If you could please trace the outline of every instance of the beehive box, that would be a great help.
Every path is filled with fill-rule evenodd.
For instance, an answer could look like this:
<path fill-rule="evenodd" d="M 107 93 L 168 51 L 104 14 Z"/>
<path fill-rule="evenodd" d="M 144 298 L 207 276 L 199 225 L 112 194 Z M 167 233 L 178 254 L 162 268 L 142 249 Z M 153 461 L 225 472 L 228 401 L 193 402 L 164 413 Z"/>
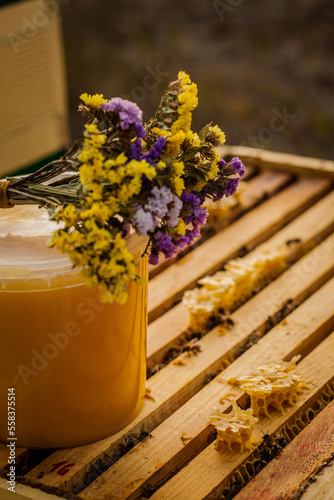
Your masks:
<path fill-rule="evenodd" d="M 258 499 L 262 500 L 332 498 L 334 442 L 334 365 L 334 194 L 332 190 L 334 163 L 275 153 L 254 151 L 247 148 L 225 148 L 224 154 L 243 156 L 247 169 L 247 184 L 241 195 L 241 204 L 235 204 L 221 222 L 216 216 L 213 230 L 209 227 L 193 248 L 172 262 L 163 262 L 151 272 L 149 288 L 148 367 L 147 394 L 142 411 L 134 421 L 120 432 L 94 444 L 70 450 L 42 451 L 18 449 L 16 462 L 17 484 L 15 494 L 8 492 L 6 482 L 8 451 L 5 445 L 0 444 L 0 498 L 42 500 L 62 498 L 92 500 L 152 498 L 157 499 Z M 180 300 L 185 290 L 195 287 L 198 280 L 219 270 L 231 258 L 248 254 L 264 242 L 272 246 L 289 243 L 289 268 L 231 314 L 233 327 L 225 331 L 219 324 L 205 334 L 191 340 L 185 336 L 190 315 Z M 264 360 L 289 360 L 298 353 L 302 356 L 297 369 L 309 386 L 299 396 L 297 404 L 287 408 L 283 414 L 274 410 L 269 418 L 261 418 L 254 428 L 255 448 L 241 453 L 215 448 L 216 433 L 208 417 L 214 405 L 228 413 L 234 400 L 243 408 L 249 407 L 248 397 L 241 389 L 227 382 Z"/>

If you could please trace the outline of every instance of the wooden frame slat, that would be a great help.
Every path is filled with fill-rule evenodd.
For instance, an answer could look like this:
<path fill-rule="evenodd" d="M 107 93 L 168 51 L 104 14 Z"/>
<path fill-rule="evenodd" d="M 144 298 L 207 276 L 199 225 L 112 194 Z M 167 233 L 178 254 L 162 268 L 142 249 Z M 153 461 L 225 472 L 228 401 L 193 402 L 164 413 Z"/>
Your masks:
<path fill-rule="evenodd" d="M 290 239 L 296 238 L 300 238 L 306 246 L 320 238 L 327 236 L 334 227 L 334 193 L 331 193 L 294 220 L 265 242 L 266 245 L 278 245 L 283 244 Z M 176 342 L 178 338 L 186 329 L 188 325 L 189 314 L 186 308 L 180 303 L 150 324 L 148 328 L 148 335 L 147 358 L 148 367 L 151 368 L 156 364 L 161 363 L 164 353 Z"/>
<path fill-rule="evenodd" d="M 326 463 L 324 467 L 321 467 L 320 471 L 315 473 L 311 483 L 311 481 L 306 481 L 306 483 L 302 484 L 298 492 L 299 494 L 299 500 L 311 500 L 320 499 L 325 500 L 330 499 L 333 494 L 334 474 L 334 459 Z"/>
<path fill-rule="evenodd" d="M 332 401 L 283 451 L 279 457 L 268 464 L 266 468 L 259 473 L 235 498 L 235 500 L 246 500 L 252 497 L 270 495 L 274 498 L 288 499 L 317 469 L 324 462 L 328 462 L 334 455 L 334 401 Z M 315 498 L 320 498 L 317 494 Z"/>
<path fill-rule="evenodd" d="M 307 478 L 307 474 L 314 470 L 313 464 L 318 464 L 334 450 L 334 401 L 316 417 L 320 419 L 321 424 L 314 421 L 299 435 L 292 442 L 291 446 L 295 452 L 287 464 L 285 449 L 281 458 L 273 460 L 267 467 L 269 471 L 263 470 L 254 481 L 254 487 L 245 487 L 244 491 L 236 496 L 235 500 L 258 499 L 288 499 L 295 489 L 293 485 L 299 480 Z M 239 468 L 241 464 L 246 462 L 250 452 L 240 453 L 232 453 L 228 451 L 217 451 L 213 442 L 187 466 L 154 494 L 152 500 L 167 500 L 178 497 L 184 500 L 207 500 L 219 497 L 229 477 Z M 271 418 L 261 418 L 254 430 L 254 436 L 260 445 L 263 435 L 278 433 L 281 427 L 292 421 L 309 406 L 311 398 L 320 393 L 323 387 L 334 378 L 334 332 L 325 340 L 298 365 L 298 370 L 305 380 L 312 380 L 312 389 L 301 396 L 297 404 L 287 410 L 283 415 L 276 411 Z M 309 460 L 301 460 L 302 454 L 298 458 L 298 451 L 305 442 L 317 445 L 317 459 Z M 320 372 L 316 368 L 325 358 L 329 360 L 326 369 Z M 305 433 L 309 434 L 311 438 L 305 440 Z M 319 424 L 324 429 L 320 432 Z M 330 349 L 331 353 L 327 356 Z"/>
<path fill-rule="evenodd" d="M 183 292 L 187 289 L 192 288 L 200 277 L 217 271 L 221 266 L 222 260 L 235 256 L 240 248 L 245 245 L 250 244 L 254 246 L 263 241 L 274 233 L 297 215 L 314 203 L 330 189 L 330 183 L 327 179 L 303 178 L 247 214 L 230 227 L 214 236 L 197 248 L 195 252 L 190 252 L 183 258 L 151 280 L 148 301 L 149 322 L 154 320 L 180 299 Z"/>
<path fill-rule="evenodd" d="M 334 312 L 332 306 L 332 298 L 334 291 L 334 278 L 307 300 L 286 319 L 284 324 L 279 324 L 241 356 L 152 432 L 152 438 L 140 443 L 97 479 L 80 494 L 84 499 L 95 499 L 98 492 L 99 500 L 107 500 L 107 498 L 137 498 L 148 483 L 155 488 L 168 478 L 176 466 L 180 467 L 203 447 L 205 447 L 210 430 L 207 424 L 207 416 L 222 397 L 234 393 L 234 399 L 239 399 L 243 394 L 241 390 L 230 385 L 227 380 L 247 371 L 255 364 L 268 359 L 289 359 L 297 353 L 305 356 L 314 347 L 325 338 L 334 325 Z M 227 409 L 231 403 L 226 403 L 221 409 Z M 189 437 L 186 443 L 180 438 Z"/>
<path fill-rule="evenodd" d="M 238 156 L 248 165 L 255 166 L 261 169 L 274 169 L 292 173 L 298 175 L 306 175 L 328 177 L 334 180 L 334 162 L 330 160 L 312 158 L 308 157 L 285 153 L 275 152 L 261 149 L 242 146 L 223 146 L 219 149 L 223 157 L 229 159 L 234 156 Z"/>

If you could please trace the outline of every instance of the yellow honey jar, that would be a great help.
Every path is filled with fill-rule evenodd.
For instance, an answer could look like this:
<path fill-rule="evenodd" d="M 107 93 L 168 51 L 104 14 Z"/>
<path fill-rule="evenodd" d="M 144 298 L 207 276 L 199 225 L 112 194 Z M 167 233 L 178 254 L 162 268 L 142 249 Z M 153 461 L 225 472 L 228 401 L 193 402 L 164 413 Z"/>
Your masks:
<path fill-rule="evenodd" d="M 84 285 L 79 269 L 73 269 L 70 260 L 55 248 L 47 248 L 46 243 L 58 225 L 50 221 L 46 210 L 28 206 L 17 206 L 11 209 L 0 211 L 0 440 L 6 442 L 9 435 L 7 414 L 8 391 L 15 388 L 15 399 L 15 434 L 18 446 L 44 448 L 80 446 L 104 438 L 118 431 L 130 422 L 139 411 L 143 403 L 146 365 L 147 290 L 133 282 L 128 283 L 128 301 L 123 305 L 104 303 L 100 300 L 98 291 Z M 127 246 L 137 262 L 137 272 L 142 278 L 147 278 L 147 260 L 141 257 L 147 240 L 132 233 L 127 239 Z"/>

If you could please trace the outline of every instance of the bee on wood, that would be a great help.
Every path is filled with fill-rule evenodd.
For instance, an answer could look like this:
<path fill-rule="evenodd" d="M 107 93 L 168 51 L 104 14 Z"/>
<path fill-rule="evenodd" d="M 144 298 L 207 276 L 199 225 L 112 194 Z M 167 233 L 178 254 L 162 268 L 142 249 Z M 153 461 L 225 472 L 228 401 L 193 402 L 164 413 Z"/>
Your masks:
<path fill-rule="evenodd" d="M 148 378 L 152 376 L 162 369 L 162 368 L 166 366 L 166 365 L 162 363 L 163 364 L 159 364 L 155 366 L 150 370 L 148 370 L 149 374 L 148 372 L 147 377 Z"/>
<path fill-rule="evenodd" d="M 224 327 L 228 329 L 231 329 L 234 325 L 235 324 L 233 320 L 230 316 L 229 311 L 224 308 L 220 307 L 216 316 L 218 322 Z"/>
<path fill-rule="evenodd" d="M 202 333 L 200 332 L 193 332 L 192 333 L 188 333 L 186 334 L 186 338 L 189 342 L 190 341 L 196 342 L 201 339 L 202 335 Z"/>
<path fill-rule="evenodd" d="M 177 347 L 173 346 L 165 353 L 162 362 L 162 364 L 167 364 L 174 360 L 179 354 L 180 353 L 180 349 Z"/>
<path fill-rule="evenodd" d="M 239 351 L 239 355 L 243 354 L 246 351 L 260 340 L 261 336 L 257 330 L 254 330 L 245 340 L 243 344 L 240 346 Z"/>
<path fill-rule="evenodd" d="M 187 344 L 183 346 L 182 345 L 181 351 L 182 353 L 187 352 L 188 354 L 189 357 L 191 352 L 192 353 L 195 355 L 197 355 L 197 353 L 201 352 L 201 347 L 197 344 Z"/>
<path fill-rule="evenodd" d="M 135 440 L 136 438 L 130 434 L 128 436 L 124 436 L 124 441 L 125 439 L 126 446 L 128 450 L 132 449 L 135 445 L 136 444 Z"/>
<path fill-rule="evenodd" d="M 283 305 L 275 314 L 274 316 L 268 316 L 267 320 L 267 324 L 270 329 L 277 325 L 279 323 L 289 314 L 296 308 L 299 306 L 299 303 L 293 303 L 293 299 L 289 298 Z"/>
<path fill-rule="evenodd" d="M 273 459 L 277 457 L 285 447 L 287 444 L 283 436 L 270 436 L 267 432 L 263 436 L 263 441 L 258 449 L 261 459 L 261 465 L 262 467 L 266 465 Z"/>
<path fill-rule="evenodd" d="M 269 329 L 272 329 L 275 325 L 276 324 L 277 324 L 275 320 L 275 318 L 273 318 L 273 317 L 269 315 L 267 318 L 267 322 Z"/>
<path fill-rule="evenodd" d="M 249 251 L 249 247 L 248 249 L 247 245 L 242 245 L 240 248 L 238 253 L 242 254 L 242 256 L 246 255 Z"/>
<path fill-rule="evenodd" d="M 227 317 L 226 322 L 226 323 L 229 327 L 233 327 L 235 323 L 233 322 L 235 321 L 231 319 L 233 318 Z"/>
<path fill-rule="evenodd" d="M 285 316 L 291 312 L 297 307 L 299 306 L 299 303 L 297 303 L 293 304 L 293 299 L 290 298 L 285 302 L 281 308 L 277 313 L 281 320 Z"/>
<path fill-rule="evenodd" d="M 111 465 L 109 461 L 101 460 L 103 459 L 98 459 L 94 464 L 93 462 L 92 466 L 97 474 L 100 475 L 104 473 Z"/>
<path fill-rule="evenodd" d="M 152 436 L 153 435 L 148 432 L 149 431 L 145 431 L 144 427 L 144 423 L 141 428 L 141 430 L 138 436 L 138 440 L 141 441 L 143 441 L 147 439 L 147 438 L 151 438 Z"/>
<path fill-rule="evenodd" d="M 126 453 L 134 447 L 136 443 L 135 438 L 136 440 L 135 436 L 129 435 L 128 436 L 124 435 L 123 438 L 124 444 L 120 444 L 120 448 L 122 452 L 122 454 L 124 454 Z"/>
<path fill-rule="evenodd" d="M 288 246 L 292 244 L 299 243 L 302 241 L 300 238 L 292 238 L 294 239 L 290 239 L 286 241 L 286 245 L 288 245 Z"/>
<path fill-rule="evenodd" d="M 124 454 L 121 450 L 117 449 L 119 450 L 115 450 L 112 455 L 105 454 L 110 462 L 110 465 L 112 465 L 118 461 Z"/>
<path fill-rule="evenodd" d="M 209 372 L 211 373 L 207 373 L 206 376 L 208 378 L 208 382 L 210 382 L 216 377 L 216 373 Z"/>
<path fill-rule="evenodd" d="M 88 472 L 85 478 L 86 487 L 88 486 L 100 476 L 101 475 L 96 472 Z"/>

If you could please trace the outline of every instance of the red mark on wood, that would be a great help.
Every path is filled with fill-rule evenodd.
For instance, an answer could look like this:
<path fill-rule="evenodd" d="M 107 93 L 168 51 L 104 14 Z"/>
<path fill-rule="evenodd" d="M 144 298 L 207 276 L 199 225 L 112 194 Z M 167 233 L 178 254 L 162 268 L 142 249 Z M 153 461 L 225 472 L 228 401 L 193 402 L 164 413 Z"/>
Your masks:
<path fill-rule="evenodd" d="M 316 443 L 312 442 L 308 442 L 310 443 L 306 443 L 299 448 L 298 451 L 298 456 L 301 457 L 306 457 L 313 453 L 317 448 L 317 447 Z"/>
<path fill-rule="evenodd" d="M 244 499 L 247 500 L 273 500 L 273 497 L 271 493 L 270 489 L 268 489 L 262 490 L 255 487 L 253 489 L 254 495 L 256 492 L 256 495 L 248 496 Z"/>
<path fill-rule="evenodd" d="M 57 474 L 62 476 L 66 474 L 69 470 L 71 467 L 75 465 L 75 463 L 71 463 L 67 461 L 63 461 L 55 464 L 52 464 L 52 468 L 49 472 L 51 473 L 56 471 L 58 468 Z"/>

